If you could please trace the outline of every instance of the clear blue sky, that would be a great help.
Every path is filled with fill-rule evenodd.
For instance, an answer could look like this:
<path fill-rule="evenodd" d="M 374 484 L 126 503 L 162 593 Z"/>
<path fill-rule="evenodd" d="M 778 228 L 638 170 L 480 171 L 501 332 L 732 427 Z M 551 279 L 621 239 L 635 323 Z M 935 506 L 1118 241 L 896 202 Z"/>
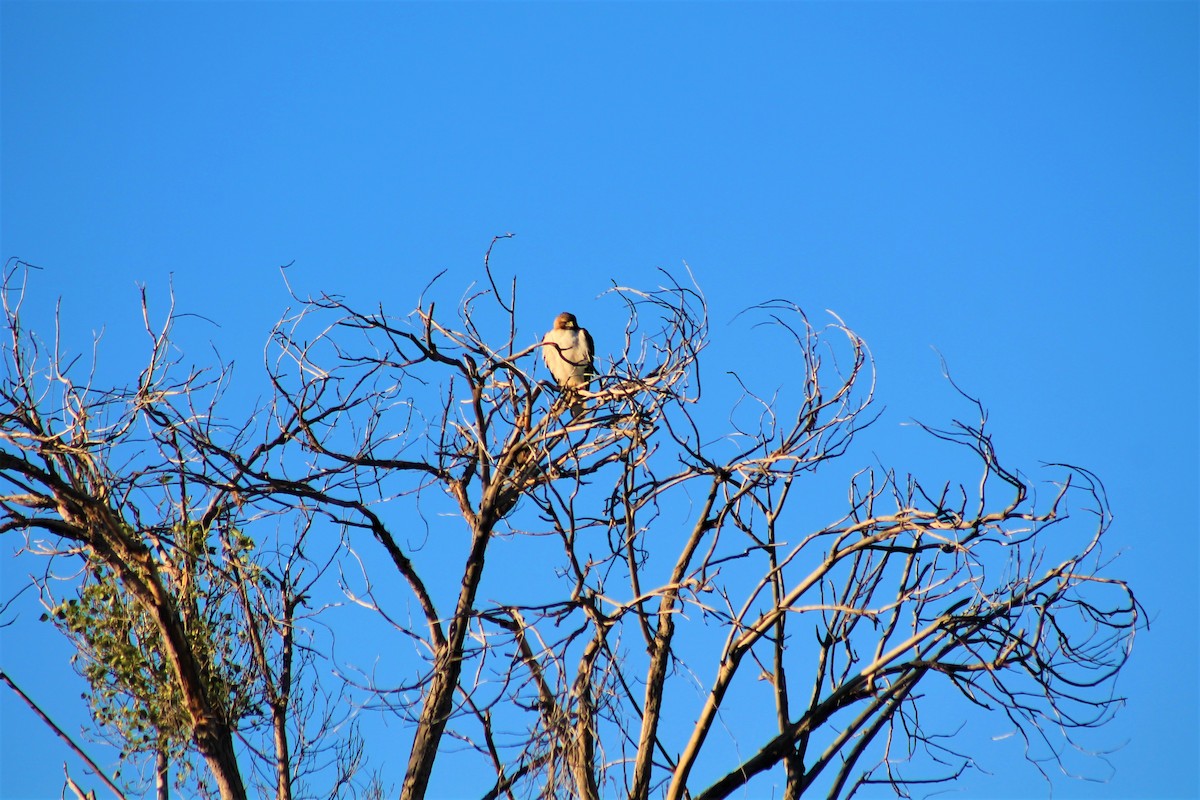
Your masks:
<path fill-rule="evenodd" d="M 1115 771 L 1109 784 L 1055 783 L 1055 797 L 1134 798 L 1198 797 L 1198 436 L 1198 6 L 1195 2 L 654 4 L 2 3 L 0 253 L 40 264 L 31 301 L 40 315 L 62 294 L 67 332 L 79 349 L 102 327 L 104 369 L 135 369 L 137 283 L 163 298 L 171 275 L 180 306 L 220 324 L 210 335 L 225 354 L 253 367 L 270 325 L 288 303 L 277 266 L 295 261 L 290 277 L 305 291 L 326 290 L 403 309 L 438 270 L 456 291 L 481 278 L 481 257 L 493 234 L 516 233 L 498 247 L 495 264 L 524 286 L 525 333 L 535 337 L 560 309 L 573 309 L 601 340 L 612 308 L 595 297 L 611 284 L 654 285 L 656 268 L 689 265 L 711 302 L 716 361 L 733 355 L 730 320 L 743 306 L 775 296 L 794 299 L 816 316 L 833 308 L 871 344 L 887 414 L 853 458 L 921 468 L 937 456 L 899 424 L 911 416 L 937 423 L 963 411 L 939 376 L 936 346 L 961 384 L 985 400 L 1003 452 L 1031 471 L 1040 460 L 1079 463 L 1104 478 L 1118 520 L 1109 546 L 1153 618 L 1118 686 L 1130 701 L 1107 732 Z M 1 686 L 0 797 L 58 797 L 65 752 Z M 62 650 L 26 613 L 0 636 L 0 664 L 69 727 L 78 727 L 81 704 Z M 1020 797 L 1047 791 L 1000 751 L 976 753 L 994 776 L 973 778 L 964 796 Z M 4 593 L 27 571 L 2 542 Z"/>

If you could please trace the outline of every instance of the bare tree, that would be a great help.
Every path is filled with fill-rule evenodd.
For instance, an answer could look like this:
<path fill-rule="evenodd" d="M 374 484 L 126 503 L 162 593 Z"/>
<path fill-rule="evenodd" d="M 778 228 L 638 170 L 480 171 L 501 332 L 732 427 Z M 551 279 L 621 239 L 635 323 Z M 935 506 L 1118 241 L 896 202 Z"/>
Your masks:
<path fill-rule="evenodd" d="M 121 746 L 123 762 L 146 750 L 155 756 L 156 795 L 166 797 L 168 764 L 174 761 L 181 784 L 191 776 L 188 754 L 198 751 L 221 798 L 247 797 L 246 782 L 234 741 L 241 740 L 251 763 L 271 763 L 272 789 L 280 800 L 290 800 L 295 771 L 336 744 L 302 732 L 314 718 L 325 733 L 344 710 L 324 702 L 334 698 L 300 685 L 299 678 L 311 672 L 315 651 L 297 648 L 297 638 L 306 636 L 306 596 L 330 564 L 311 560 L 305 526 L 271 548 L 272 536 L 261 532 L 257 542 L 235 524 L 237 517 L 256 531 L 267 530 L 271 511 L 240 516 L 239 501 L 189 477 L 201 455 L 188 449 L 182 429 L 209 426 L 229 370 L 185 371 L 172 357 L 170 335 L 175 313 L 154 329 L 143 295 L 148 348 L 147 365 L 133 386 L 100 388 L 75 379 L 76 360 L 22 328 L 21 308 L 27 265 L 10 263 L 3 278 L 7 343 L 0 398 L 0 467 L 6 487 L 0 498 L 0 532 L 24 532 L 26 553 L 47 559 L 39 583 L 48 615 L 78 648 L 77 666 L 92 688 L 92 712 L 101 729 Z M 82 578 L 69 597 L 56 597 L 54 590 L 60 578 Z M 268 729 L 269 749 L 255 748 L 251 735 Z M 208 793 L 203 779 L 193 790 Z"/>
<path fill-rule="evenodd" d="M 197 519 L 217 537 L 252 536 L 268 520 L 289 520 L 341 543 L 332 556 L 351 606 L 413 647 L 405 663 L 322 686 L 332 699 L 356 692 L 403 720 L 410 737 L 401 798 L 424 798 L 448 742 L 475 750 L 493 773 L 484 795 L 725 797 L 763 775 L 786 786 L 786 795 L 848 796 L 873 783 L 894 788 L 954 779 L 974 762 L 944 732 L 930 727 L 924 698 L 957 696 L 1009 719 L 1039 770 L 1080 730 L 1102 726 L 1121 701 L 1111 693 L 1140 618 L 1130 587 L 1107 572 L 1101 543 L 1111 521 L 1101 483 L 1088 471 L 1059 464 L 1043 504 L 1034 483 L 999 460 L 978 401 L 974 419 L 926 432 L 971 456 L 978 469 L 970 485 L 925 483 L 883 467 L 852 473 L 842 510 L 822 521 L 829 470 L 874 420 L 872 363 L 864 343 L 839 320 L 818 330 L 796 306 L 778 300 L 750 310 L 753 348 L 788 366 L 767 395 L 749 375 L 734 375 L 725 413 L 711 413 L 712 388 L 701 398 L 700 361 L 710 339 L 706 305 L 698 288 L 667 276 L 659 289 L 611 288 L 627 321 L 617 349 L 588 387 L 565 392 L 540 374 L 541 338 L 519 334 L 516 282 L 502 292 L 485 257 L 486 287 L 467 294 L 449 319 L 424 297 L 404 316 L 356 308 L 336 295 L 303 296 L 271 333 L 266 370 L 271 395 L 245 422 L 227 423 L 215 406 L 229 373 L 205 384 L 204 373 L 148 369 L 133 392 L 106 392 L 85 403 L 72 388 L 53 411 L 71 422 L 60 431 L 46 425 L 44 385 L 72 386 L 58 352 L 48 354 L 50 385 L 32 369 L 15 304 L 7 305 L 15 377 L 4 387 L 0 455 L 11 490 L 1 498 L 2 528 L 51 535 L 112 571 L 158 627 L 200 751 L 224 797 L 244 797 L 231 713 L 213 700 L 194 648 L 170 638 L 179 611 L 152 588 L 159 573 L 129 499 L 162 475 L 205 503 L 173 494 L 171 519 Z M 248 628 L 245 659 L 272 715 L 281 799 L 289 783 L 287 678 L 259 640 L 271 635 L 285 654 L 297 608 L 338 603 L 323 584 L 246 573 L 259 561 L 215 561 Z M 135 417 L 147 421 L 155 447 L 145 458 L 114 462 L 110 454 Z M 304 551 L 304 535 L 274 548 L 276 564 Z M 156 353 L 169 342 L 165 328 L 154 337 Z"/>

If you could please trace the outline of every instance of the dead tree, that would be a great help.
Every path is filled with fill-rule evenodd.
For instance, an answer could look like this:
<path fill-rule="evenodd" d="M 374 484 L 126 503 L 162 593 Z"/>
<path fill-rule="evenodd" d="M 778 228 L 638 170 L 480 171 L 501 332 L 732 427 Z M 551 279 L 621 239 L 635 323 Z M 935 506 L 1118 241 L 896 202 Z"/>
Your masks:
<path fill-rule="evenodd" d="M 184 457 L 171 461 L 173 481 L 197 487 L 235 521 L 265 515 L 303 518 L 346 546 L 333 558 L 358 584 L 344 587 L 353 603 L 412 645 L 411 658 L 386 675 L 363 675 L 349 683 L 406 722 L 408 757 L 400 797 L 424 798 L 446 742 L 473 747 L 493 772 L 483 795 L 723 797 L 763 779 L 786 787 L 785 796 L 846 796 L 877 782 L 904 794 L 909 784 L 953 780 L 972 762 L 918 713 L 933 695 L 1007 716 L 1040 770 L 1078 730 L 1103 726 L 1121 700 L 1111 693 L 1140 619 L 1130 587 L 1109 575 L 1101 544 L 1111 521 L 1101 483 L 1089 471 L 1060 465 L 1053 483 L 1035 483 L 1000 461 L 981 406 L 968 398 L 975 418 L 925 432 L 972 456 L 977 470 L 970 482 L 931 485 L 885 467 L 849 473 L 846 500 L 836 515 L 804 495 L 811 483 L 823 497 L 855 438 L 874 421 L 871 359 L 863 342 L 839 321 L 818 329 L 793 305 L 776 301 L 750 311 L 753 348 L 787 366 L 765 390 L 739 373 L 701 396 L 700 361 L 710 339 L 706 305 L 699 288 L 670 278 L 651 291 L 615 286 L 609 293 L 626 319 L 623 334 L 601 338 L 596 380 L 567 398 L 540 372 L 540 331 L 561 308 L 540 313 L 534 335 L 520 332 L 516 282 L 501 292 L 485 259 L 485 287 L 466 296 L 449 316 L 424 297 L 406 314 L 357 309 L 338 296 L 302 296 L 272 333 L 266 369 L 271 395 L 248 423 L 224 424 L 216 413 L 175 413 L 169 429 Z M 96 547 L 66 520 L 75 507 L 25 478 L 3 501 L 6 529 L 40 527 Z M 90 509 L 100 488 L 121 479 L 112 474 L 67 496 Z M 10 436 L 2 453 L 22 477 L 38 466 L 9 454 L 24 446 Z M 18 393 L 13 414 L 38 401 Z"/>

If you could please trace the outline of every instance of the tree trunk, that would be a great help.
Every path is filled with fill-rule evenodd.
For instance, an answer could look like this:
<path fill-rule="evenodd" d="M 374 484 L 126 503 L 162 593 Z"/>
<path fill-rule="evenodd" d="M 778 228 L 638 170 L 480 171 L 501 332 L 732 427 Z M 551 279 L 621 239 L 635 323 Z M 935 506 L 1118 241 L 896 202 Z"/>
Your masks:
<path fill-rule="evenodd" d="M 492 526 L 485 522 L 482 514 L 476 519 L 471 551 L 466 565 L 458 602 L 444 645 L 436 655 L 435 670 L 419 720 L 405 778 L 400 795 L 401 800 L 420 800 L 425 797 L 433 766 L 452 707 L 462 668 L 462 656 L 463 646 L 484 564 L 484 557 Z"/>
<path fill-rule="evenodd" d="M 292 800 L 290 775 L 290 750 L 286 727 L 287 721 L 287 706 L 276 704 L 272 709 L 276 759 L 277 787 L 277 800 Z"/>
<path fill-rule="evenodd" d="M 169 800 L 169 763 L 165 751 L 161 749 L 157 749 L 155 755 L 156 795 L 156 800 Z"/>

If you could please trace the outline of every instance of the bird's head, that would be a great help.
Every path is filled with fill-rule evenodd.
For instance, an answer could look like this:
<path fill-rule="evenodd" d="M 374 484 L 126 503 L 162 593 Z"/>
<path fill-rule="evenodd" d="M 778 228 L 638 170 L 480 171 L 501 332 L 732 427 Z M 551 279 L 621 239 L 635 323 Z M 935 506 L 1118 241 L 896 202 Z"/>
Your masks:
<path fill-rule="evenodd" d="M 575 315 L 568 312 L 561 312 L 555 319 L 554 324 L 554 328 L 559 329 L 578 329 L 578 324 Z"/>

